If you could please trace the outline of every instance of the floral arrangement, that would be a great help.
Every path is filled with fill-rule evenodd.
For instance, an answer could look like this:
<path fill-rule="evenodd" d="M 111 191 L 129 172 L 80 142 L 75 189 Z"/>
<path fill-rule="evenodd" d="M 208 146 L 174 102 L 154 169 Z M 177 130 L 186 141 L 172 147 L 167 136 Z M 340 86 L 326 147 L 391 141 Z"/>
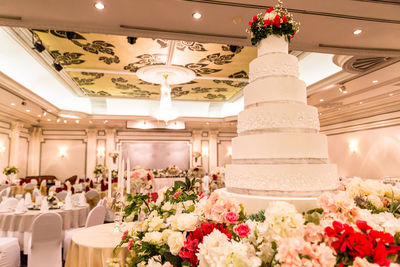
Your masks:
<path fill-rule="evenodd" d="M 271 35 L 284 36 L 288 42 L 292 39 L 299 30 L 299 23 L 294 21 L 292 16 L 287 10 L 283 8 L 281 0 L 277 4 L 275 7 L 270 7 L 267 9 L 265 14 L 261 13 L 253 17 L 252 21 L 249 22 L 249 29 L 247 29 L 251 36 L 251 41 L 253 45 L 258 44 L 261 40 L 266 38 Z"/>
<path fill-rule="evenodd" d="M 118 152 L 110 152 L 109 155 L 112 159 L 114 164 L 116 163 L 116 159 L 118 158 L 119 154 Z"/>
<path fill-rule="evenodd" d="M 179 175 L 180 171 L 180 169 L 175 165 L 170 165 L 166 168 L 166 172 L 168 176 L 175 176 L 175 177 Z"/>
<path fill-rule="evenodd" d="M 140 166 L 136 166 L 131 172 L 131 183 L 133 183 L 134 187 L 132 187 L 136 190 L 145 189 L 150 189 L 154 178 L 154 173 L 151 171 L 149 171 L 144 168 Z"/>
<path fill-rule="evenodd" d="M 200 167 L 193 167 L 189 169 L 187 175 L 188 178 L 200 178 L 200 179 L 204 177 L 205 176 L 205 172 L 204 168 Z"/>
<path fill-rule="evenodd" d="M 210 192 L 212 192 L 217 189 L 226 187 L 225 186 L 225 168 L 223 167 L 218 167 L 214 169 L 213 169 L 210 174 L 209 177 L 209 188 Z"/>
<path fill-rule="evenodd" d="M 96 176 L 99 176 L 107 173 L 107 168 L 104 167 L 106 166 L 100 165 L 96 165 L 96 166 L 93 172 Z"/>
<path fill-rule="evenodd" d="M 17 167 L 13 166 L 8 166 L 4 168 L 3 173 L 4 174 L 8 176 L 9 175 L 13 174 L 17 174 L 19 171 Z"/>
<path fill-rule="evenodd" d="M 200 195 L 195 186 L 196 179 L 176 182 L 174 187 L 161 189 L 158 194 L 129 196 L 128 200 L 130 204 L 126 207 L 124 216 L 128 220 L 142 212 L 146 215 L 144 221 L 135 221 L 132 230 L 124 232 L 121 243 L 117 247 L 127 244 L 129 251 L 127 266 L 199 266 L 203 267 L 220 266 L 246 266 L 250 267 L 265 266 L 296 267 L 306 266 L 325 267 L 345 267 L 400 266 L 400 221 L 396 212 L 382 211 L 359 205 L 356 199 L 361 196 L 368 198 L 375 195 L 387 198 L 386 194 L 390 193 L 392 197 L 388 199 L 391 206 L 396 200 L 400 189 L 374 181 L 354 179 L 345 185 L 344 190 L 333 193 L 324 193 L 318 200 L 319 208 L 300 214 L 293 205 L 283 201 L 271 202 L 267 208 L 255 214 L 247 215 L 240 204 L 223 190 L 216 190 L 209 197 Z"/>

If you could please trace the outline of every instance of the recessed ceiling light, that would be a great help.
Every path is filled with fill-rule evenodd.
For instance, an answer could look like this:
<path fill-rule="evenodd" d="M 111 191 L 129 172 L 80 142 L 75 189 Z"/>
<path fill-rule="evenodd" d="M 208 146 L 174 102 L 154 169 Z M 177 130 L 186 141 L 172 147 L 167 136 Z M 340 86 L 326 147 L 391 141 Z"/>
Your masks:
<path fill-rule="evenodd" d="M 389 96 L 393 96 L 393 93 L 390 93 Z"/>
<path fill-rule="evenodd" d="M 50 122 L 51 120 L 52 119 L 48 118 L 47 121 Z"/>
<path fill-rule="evenodd" d="M 322 115 L 322 112 L 320 112 L 319 115 Z"/>
<path fill-rule="evenodd" d="M 59 119 L 57 119 L 57 123 L 58 123 L 62 120 Z"/>
<path fill-rule="evenodd" d="M 104 120 L 104 124 L 107 124 L 108 122 L 108 120 Z"/>
<path fill-rule="evenodd" d="M 195 19 L 199 19 L 203 16 L 198 12 L 196 12 L 192 14 L 193 18 Z"/>
<path fill-rule="evenodd" d="M 93 123 L 90 119 L 89 122 L 89 124 L 92 124 Z"/>
<path fill-rule="evenodd" d="M 38 116 L 40 119 L 41 115 L 40 114 L 36 116 Z"/>
<path fill-rule="evenodd" d="M 373 80 L 372 83 L 378 83 L 378 80 Z"/>
<path fill-rule="evenodd" d="M 323 102 L 324 100 L 325 99 L 320 99 L 320 102 Z"/>
<path fill-rule="evenodd" d="M 206 122 L 206 125 L 209 125 L 209 122 Z"/>
<path fill-rule="evenodd" d="M 353 33 L 354 35 L 358 35 L 362 33 L 362 30 L 360 29 L 356 29 Z"/>
<path fill-rule="evenodd" d="M 12 103 L 9 105 L 14 106 L 15 106 L 15 103 Z"/>
<path fill-rule="evenodd" d="M 75 120 L 76 124 L 79 124 L 79 120 Z"/>
<path fill-rule="evenodd" d="M 62 121 L 65 123 L 67 123 L 67 120 Z"/>
<path fill-rule="evenodd" d="M 94 6 L 97 8 L 95 9 L 102 10 L 103 10 L 105 6 L 104 5 L 103 3 L 99 2 L 97 2 Z"/>
<path fill-rule="evenodd" d="M 363 104 L 363 102 L 361 101 L 358 103 Z"/>
<path fill-rule="evenodd" d="M 29 109 L 25 109 L 27 110 L 25 111 L 29 113 L 31 111 Z"/>

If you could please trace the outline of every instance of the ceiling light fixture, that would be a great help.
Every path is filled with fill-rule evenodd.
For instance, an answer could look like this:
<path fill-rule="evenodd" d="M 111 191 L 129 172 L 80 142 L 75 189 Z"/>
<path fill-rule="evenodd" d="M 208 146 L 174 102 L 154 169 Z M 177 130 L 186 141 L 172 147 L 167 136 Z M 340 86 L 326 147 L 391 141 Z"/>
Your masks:
<path fill-rule="evenodd" d="M 373 80 L 372 83 L 378 83 L 378 80 Z"/>
<path fill-rule="evenodd" d="M 390 93 L 389 96 L 393 96 L 393 93 Z"/>
<path fill-rule="evenodd" d="M 339 91 L 344 94 L 347 94 L 349 92 L 345 89 L 347 88 L 343 85 L 339 87 Z"/>
<path fill-rule="evenodd" d="M 46 116 L 47 114 L 47 112 L 45 111 L 43 111 L 43 116 Z"/>
<path fill-rule="evenodd" d="M 108 120 L 104 120 L 104 124 L 107 124 L 108 122 Z"/>
<path fill-rule="evenodd" d="M 360 29 L 356 29 L 353 33 L 354 35 L 358 35 L 362 33 L 362 30 Z"/>
<path fill-rule="evenodd" d="M 9 105 L 14 106 L 15 106 L 15 103 L 12 103 Z"/>
<path fill-rule="evenodd" d="M 27 110 L 25 111 L 29 113 L 31 111 L 29 109 L 25 109 Z"/>
<path fill-rule="evenodd" d="M 193 18 L 198 20 L 199 19 L 202 17 L 201 13 L 197 12 L 196 12 L 192 14 Z"/>
<path fill-rule="evenodd" d="M 52 119 L 48 118 L 47 121 L 50 122 L 51 120 Z"/>
<path fill-rule="evenodd" d="M 363 104 L 363 102 L 361 101 L 358 103 Z"/>
<path fill-rule="evenodd" d="M 90 119 L 89 122 L 89 124 L 92 124 L 93 123 Z"/>
<path fill-rule="evenodd" d="M 79 120 L 75 120 L 76 124 L 79 124 Z"/>
<path fill-rule="evenodd" d="M 321 102 L 323 102 L 325 100 L 321 98 L 320 101 Z"/>
<path fill-rule="evenodd" d="M 67 122 L 67 120 L 62 121 L 64 122 L 65 125 Z"/>
<path fill-rule="evenodd" d="M 161 87 L 160 92 L 161 90 L 160 104 L 158 110 L 155 112 L 154 117 L 159 120 L 165 121 L 166 124 L 168 124 L 168 121 L 174 120 L 178 117 L 178 113 L 176 109 L 172 107 L 171 93 L 171 89 L 167 82 L 168 75 L 164 75 L 165 80 Z"/>
<path fill-rule="evenodd" d="M 94 5 L 96 9 L 101 10 L 103 10 L 105 6 L 104 5 L 104 4 L 100 2 L 96 2 L 98 3 L 94 3 L 96 4 Z"/>
<path fill-rule="evenodd" d="M 61 121 L 59 118 L 55 121 L 58 123 Z"/>

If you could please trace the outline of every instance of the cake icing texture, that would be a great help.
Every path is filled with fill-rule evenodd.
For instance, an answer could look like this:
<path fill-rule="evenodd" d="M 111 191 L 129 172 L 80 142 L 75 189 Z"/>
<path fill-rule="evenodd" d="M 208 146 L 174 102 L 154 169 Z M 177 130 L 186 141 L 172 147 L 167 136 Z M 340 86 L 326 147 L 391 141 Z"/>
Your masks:
<path fill-rule="evenodd" d="M 272 35 L 260 42 L 258 46 L 258 57 L 250 63 L 249 83 L 244 90 L 244 97 L 245 109 L 238 116 L 238 136 L 232 140 L 232 156 L 233 164 L 227 166 L 226 173 L 226 183 L 228 192 L 247 195 L 313 197 L 325 191 L 337 189 L 338 181 L 336 165 L 328 164 L 327 140 L 325 135 L 319 133 L 319 122 L 317 109 L 306 104 L 306 86 L 304 82 L 299 80 L 298 59 L 294 56 L 288 54 L 288 45 L 284 37 Z"/>

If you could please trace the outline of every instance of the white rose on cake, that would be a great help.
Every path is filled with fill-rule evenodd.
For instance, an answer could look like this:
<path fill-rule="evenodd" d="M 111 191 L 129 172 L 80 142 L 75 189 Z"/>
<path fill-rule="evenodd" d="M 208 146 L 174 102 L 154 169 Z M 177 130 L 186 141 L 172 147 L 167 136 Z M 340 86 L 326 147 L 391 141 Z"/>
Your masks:
<path fill-rule="evenodd" d="M 178 255 L 179 252 L 183 246 L 185 241 L 185 239 L 182 233 L 180 232 L 171 232 L 169 235 L 167 242 L 168 245 L 170 249 L 171 254 L 174 255 Z"/>

